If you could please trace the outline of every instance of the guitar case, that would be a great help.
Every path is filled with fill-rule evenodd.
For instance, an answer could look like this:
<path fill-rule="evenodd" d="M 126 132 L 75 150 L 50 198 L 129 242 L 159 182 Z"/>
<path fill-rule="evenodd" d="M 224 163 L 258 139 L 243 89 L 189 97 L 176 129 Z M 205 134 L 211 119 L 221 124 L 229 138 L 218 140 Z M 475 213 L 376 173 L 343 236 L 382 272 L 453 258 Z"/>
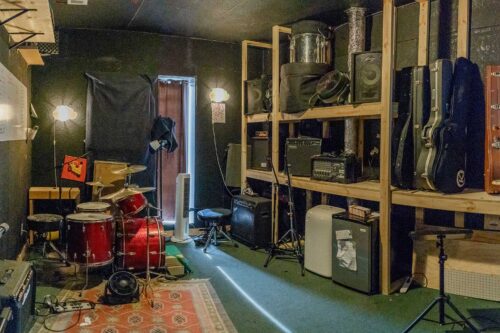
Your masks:
<path fill-rule="evenodd" d="M 431 102 L 431 106 L 429 118 L 421 133 L 421 143 L 422 145 L 417 164 L 416 179 L 416 186 L 418 189 L 431 190 L 437 190 L 434 180 L 434 176 L 436 172 L 436 164 L 437 150 L 440 145 L 440 130 L 443 126 L 449 111 L 449 103 L 451 95 L 453 66 L 451 61 L 447 59 L 437 59 L 430 67 Z"/>
<path fill-rule="evenodd" d="M 465 183 L 467 132 L 467 126 L 468 112 L 472 106 L 472 89 L 474 82 L 474 64 L 465 58 L 458 58 L 455 63 L 453 78 L 453 91 L 449 111 L 442 127 L 439 128 L 437 134 L 439 136 L 433 176 L 435 185 L 437 190 L 446 193 L 456 193 L 461 191 L 465 188 Z"/>
<path fill-rule="evenodd" d="M 484 182 L 486 192 L 493 194 L 500 193 L 500 65 L 494 66 L 487 66 L 485 79 L 486 85 L 486 103 L 485 107 L 486 115 L 485 148 L 485 177 Z"/>

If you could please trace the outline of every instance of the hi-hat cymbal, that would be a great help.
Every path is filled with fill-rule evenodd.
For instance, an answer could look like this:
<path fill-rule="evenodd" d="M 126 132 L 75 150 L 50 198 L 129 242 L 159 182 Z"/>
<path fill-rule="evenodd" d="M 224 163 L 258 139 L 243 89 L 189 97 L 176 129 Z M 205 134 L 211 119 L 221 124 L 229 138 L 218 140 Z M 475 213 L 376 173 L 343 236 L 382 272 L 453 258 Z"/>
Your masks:
<path fill-rule="evenodd" d="M 113 174 L 122 175 L 134 174 L 135 173 L 141 172 L 147 169 L 147 167 L 143 165 L 131 165 L 122 169 L 112 171 Z"/>
<path fill-rule="evenodd" d="M 128 187 L 130 188 L 124 188 L 116 192 L 114 192 L 105 196 L 101 197 L 101 199 L 106 200 L 110 200 L 114 201 L 114 202 L 126 197 L 137 194 L 142 193 L 153 191 L 157 188 L 153 187 L 145 187 L 141 188 L 137 187 L 132 188 Z"/>
<path fill-rule="evenodd" d="M 112 184 L 103 183 L 99 181 L 95 181 L 93 182 L 86 182 L 86 185 L 100 187 L 105 188 L 109 187 L 113 187 L 116 185 Z"/>

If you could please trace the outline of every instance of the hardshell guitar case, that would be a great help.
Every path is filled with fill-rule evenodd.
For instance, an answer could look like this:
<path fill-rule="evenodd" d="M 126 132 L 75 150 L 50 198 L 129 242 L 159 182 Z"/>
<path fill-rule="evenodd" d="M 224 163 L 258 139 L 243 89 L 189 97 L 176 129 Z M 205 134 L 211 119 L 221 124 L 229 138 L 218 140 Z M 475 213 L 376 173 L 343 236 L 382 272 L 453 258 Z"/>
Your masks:
<path fill-rule="evenodd" d="M 431 99 L 431 106 L 429 119 L 423 128 L 421 138 L 422 148 L 418 158 L 416 176 L 416 185 L 418 189 L 433 190 L 437 190 L 434 179 L 437 152 L 440 142 L 440 129 L 443 125 L 449 111 L 449 103 L 451 94 L 452 80 L 452 62 L 447 59 L 437 59 L 430 67 Z"/>
<path fill-rule="evenodd" d="M 485 109 L 486 113 L 485 148 L 485 189 L 487 193 L 500 193 L 500 65 L 495 66 L 487 66 L 485 79 L 486 85 L 486 104 Z"/>

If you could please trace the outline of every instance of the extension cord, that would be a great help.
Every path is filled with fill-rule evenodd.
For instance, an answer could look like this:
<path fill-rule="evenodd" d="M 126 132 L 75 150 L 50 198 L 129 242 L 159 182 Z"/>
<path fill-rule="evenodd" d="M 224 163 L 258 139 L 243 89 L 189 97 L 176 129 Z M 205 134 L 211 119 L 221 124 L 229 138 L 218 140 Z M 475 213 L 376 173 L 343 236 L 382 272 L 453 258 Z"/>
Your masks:
<path fill-rule="evenodd" d="M 75 311 L 88 310 L 94 309 L 94 304 L 91 303 L 86 301 L 76 301 L 74 302 L 65 302 L 54 305 L 51 306 L 52 312 L 55 313 L 71 312 Z"/>

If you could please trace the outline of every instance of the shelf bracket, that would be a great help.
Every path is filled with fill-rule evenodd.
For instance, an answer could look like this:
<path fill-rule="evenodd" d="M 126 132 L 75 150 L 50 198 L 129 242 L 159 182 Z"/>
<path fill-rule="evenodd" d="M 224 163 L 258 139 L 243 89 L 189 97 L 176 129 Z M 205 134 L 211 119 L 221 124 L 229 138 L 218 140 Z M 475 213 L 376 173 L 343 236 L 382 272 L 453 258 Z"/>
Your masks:
<path fill-rule="evenodd" d="M 9 50 L 17 48 L 17 47 L 26 42 L 30 39 L 38 35 L 43 35 L 43 33 L 35 32 L 30 32 L 26 31 L 28 32 L 14 32 L 9 34 L 11 35 L 15 34 L 16 35 L 27 35 L 26 37 L 19 41 L 11 45 L 9 45 Z"/>
<path fill-rule="evenodd" d="M 0 12 L 18 12 L 16 13 L 10 17 L 2 21 L 0 21 L 0 26 L 1 26 L 24 14 L 31 11 L 36 11 L 37 9 L 18 8 L 15 8 L 11 9 L 0 9 Z"/>

